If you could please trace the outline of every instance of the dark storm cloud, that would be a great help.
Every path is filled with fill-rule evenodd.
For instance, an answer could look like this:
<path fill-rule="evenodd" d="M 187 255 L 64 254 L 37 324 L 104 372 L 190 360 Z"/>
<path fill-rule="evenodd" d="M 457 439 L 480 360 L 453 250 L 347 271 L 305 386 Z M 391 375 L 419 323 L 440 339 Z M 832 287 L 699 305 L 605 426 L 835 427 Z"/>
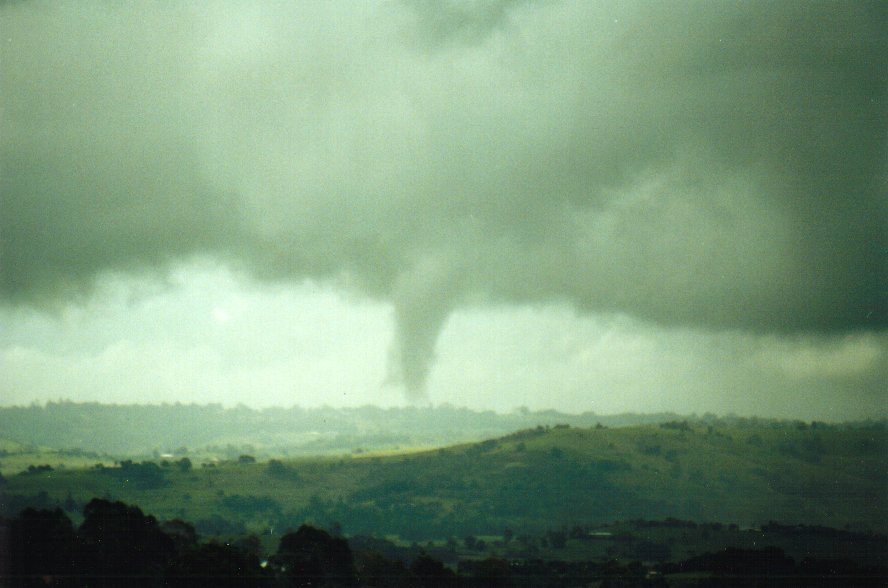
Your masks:
<path fill-rule="evenodd" d="M 422 390 L 439 333 L 453 308 L 469 304 L 565 301 L 586 312 L 623 312 L 661 325 L 783 333 L 819 333 L 883 330 L 888 322 L 888 207 L 886 203 L 888 56 L 886 9 L 881 3 L 445 3 L 366 4 L 248 3 L 134 5 L 33 2 L 3 6 L 2 199 L 0 203 L 0 287 L 6 300 L 47 302 L 85 290 L 102 271 L 158 268 L 193 255 L 217 255 L 266 279 L 328 278 L 394 304 L 398 322 L 394 372 L 412 391 Z"/>

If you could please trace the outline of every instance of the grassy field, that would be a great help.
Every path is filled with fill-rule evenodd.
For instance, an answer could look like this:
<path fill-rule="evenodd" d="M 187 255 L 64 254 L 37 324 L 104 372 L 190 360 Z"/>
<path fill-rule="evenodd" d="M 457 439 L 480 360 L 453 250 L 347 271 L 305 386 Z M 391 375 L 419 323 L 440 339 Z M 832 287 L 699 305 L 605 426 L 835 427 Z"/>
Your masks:
<path fill-rule="evenodd" d="M 469 535 L 499 537 L 507 527 L 517 535 L 639 519 L 683 519 L 737 524 L 741 527 L 757 527 L 770 520 L 883 532 L 888 528 L 888 436 L 882 428 L 863 429 L 775 427 L 716 427 L 673 422 L 665 425 L 616 428 L 539 427 L 492 440 L 437 449 L 264 461 L 220 460 L 211 455 L 190 454 L 191 470 L 182 469 L 179 456 L 117 466 L 107 457 L 28 448 L 5 440 L 0 461 L 5 482 L 0 488 L 0 506 L 6 513 L 28 502 L 63 506 L 73 519 L 91 497 L 105 497 L 136 504 L 161 519 L 182 518 L 196 523 L 202 533 L 216 535 L 254 533 L 270 542 L 277 533 L 308 520 L 327 527 L 339 522 L 346 532 L 398 536 L 408 541 L 442 540 Z M 50 465 L 53 470 L 28 472 L 28 466 Z M 584 553 L 595 547 L 584 542 Z"/>

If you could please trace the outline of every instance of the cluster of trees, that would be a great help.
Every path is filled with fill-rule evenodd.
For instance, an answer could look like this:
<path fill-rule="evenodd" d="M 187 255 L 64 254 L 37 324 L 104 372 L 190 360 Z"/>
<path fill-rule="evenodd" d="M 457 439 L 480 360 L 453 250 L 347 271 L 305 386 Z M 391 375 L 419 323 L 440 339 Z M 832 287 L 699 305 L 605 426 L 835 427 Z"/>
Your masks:
<path fill-rule="evenodd" d="M 9 544 L 5 575 L 16 586 L 54 585 L 59 586 L 127 585 L 136 586 L 357 586 L 358 579 L 347 543 L 344 539 L 331 537 L 326 532 L 305 526 L 282 537 L 278 551 L 267 561 L 260 560 L 258 541 L 250 538 L 228 543 L 200 542 L 193 526 L 179 519 L 161 524 L 152 516 L 144 514 L 138 507 L 102 499 L 93 499 L 85 506 L 83 523 L 77 529 L 61 509 L 46 510 L 26 509 L 14 519 L 0 523 L 0 531 Z"/>
<path fill-rule="evenodd" d="M 123 483 L 131 483 L 135 486 L 141 489 L 154 489 L 162 487 L 168 484 L 161 466 L 151 461 L 146 461 L 139 463 L 128 460 L 124 460 L 119 463 L 119 467 L 115 468 L 102 468 L 102 472 L 115 477 Z"/>
<path fill-rule="evenodd" d="M 193 525 L 178 519 L 161 523 L 136 506 L 103 499 L 92 499 L 83 509 L 83 523 L 76 528 L 61 509 L 25 509 L 14 519 L 0 521 L 0 582 L 13 586 L 106 586 L 129 585 L 135 588 L 160 586 L 269 587 L 311 586 L 316 587 L 362 587 L 585 586 L 594 581 L 606 586 L 669 586 L 674 574 L 691 575 L 707 586 L 730 580 L 732 585 L 807 586 L 882 586 L 888 576 L 886 567 L 865 567 L 851 561 L 807 558 L 798 563 L 775 546 L 756 549 L 729 548 L 677 562 L 644 565 L 641 561 L 562 561 L 527 558 L 511 561 L 481 554 L 458 561 L 455 570 L 420 548 L 400 548 L 383 539 L 355 536 L 350 542 L 336 531 L 330 532 L 305 524 L 282 535 L 276 552 L 265 559 L 259 539 L 253 535 L 226 542 L 202 541 Z M 549 534 L 549 541 L 561 542 L 567 531 Z M 480 540 L 468 536 L 465 542 L 476 549 Z M 650 554 L 640 553 L 637 560 L 651 560 Z"/>
<path fill-rule="evenodd" d="M 418 553 L 410 565 L 372 550 L 354 553 L 346 539 L 305 524 L 281 537 L 277 551 L 267 559 L 261 559 L 259 540 L 253 536 L 223 543 L 215 541 L 201 542 L 193 526 L 181 519 L 161 523 L 136 506 L 97 498 L 85 505 L 83 523 L 76 528 L 61 509 L 25 509 L 15 518 L 0 522 L 0 544 L 6 547 L 0 555 L 0 580 L 9 580 L 13 586 L 68 586 L 127 585 L 137 587 L 170 586 L 256 587 L 301 586 L 329 587 L 388 586 L 485 586 L 493 570 L 508 571 L 508 565 L 503 562 L 478 566 L 477 577 L 463 577 L 425 553 Z"/>
<path fill-rule="evenodd" d="M 26 475 L 34 475 L 43 473 L 47 472 L 51 472 L 55 469 L 48 464 L 36 465 L 30 464 L 27 469 L 21 472 L 21 474 Z"/>
<path fill-rule="evenodd" d="M 703 554 L 678 563 L 663 564 L 660 568 L 661 573 L 696 573 L 705 572 L 715 577 L 747 578 L 748 582 L 742 585 L 796 586 L 883 586 L 888 577 L 888 568 L 872 566 L 862 566 L 850 560 L 842 559 L 807 557 L 798 562 L 776 547 L 764 547 L 759 549 L 726 548 L 715 552 Z"/>

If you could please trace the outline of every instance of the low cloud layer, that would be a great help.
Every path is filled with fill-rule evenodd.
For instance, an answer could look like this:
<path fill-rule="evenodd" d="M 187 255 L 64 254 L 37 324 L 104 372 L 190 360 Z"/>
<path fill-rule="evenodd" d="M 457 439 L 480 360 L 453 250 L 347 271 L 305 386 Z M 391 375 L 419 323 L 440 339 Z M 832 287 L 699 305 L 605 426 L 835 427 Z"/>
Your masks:
<path fill-rule="evenodd" d="M 50 307 L 87 296 L 95 279 L 108 272 L 163 272 L 182 260 L 211 256 L 261 281 L 320 279 L 394 306 L 396 323 L 391 376 L 420 397 L 430 372 L 439 335 L 455 309 L 485 305 L 566 302 L 582 313 L 623 314 L 664 327 L 791 337 L 884 333 L 888 320 L 888 10 L 883 3 L 573 3 L 569 2 L 221 3 L 34 2 L 2 5 L 0 176 L 0 293 L 6 303 Z"/>

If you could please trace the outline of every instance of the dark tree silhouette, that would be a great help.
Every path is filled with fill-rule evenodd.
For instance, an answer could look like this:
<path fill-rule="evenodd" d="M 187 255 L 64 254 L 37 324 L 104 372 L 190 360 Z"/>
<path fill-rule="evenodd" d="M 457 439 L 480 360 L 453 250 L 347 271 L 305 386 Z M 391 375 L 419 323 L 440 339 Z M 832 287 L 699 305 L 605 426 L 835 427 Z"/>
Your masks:
<path fill-rule="evenodd" d="M 76 538 L 73 526 L 70 520 L 61 509 L 47 510 L 39 510 L 28 508 L 21 512 L 19 516 L 11 521 L 9 537 L 10 561 L 10 574 L 23 586 L 38 585 L 46 578 L 69 575 L 74 571 L 76 547 Z"/>
<path fill-rule="evenodd" d="M 508 561 L 493 557 L 489 557 L 479 562 L 475 570 L 475 578 L 480 586 L 505 588 L 513 585 L 511 577 L 511 571 Z"/>
<path fill-rule="evenodd" d="M 414 561 L 410 568 L 411 571 L 419 581 L 420 586 L 432 588 L 442 588 L 446 587 L 457 586 L 457 576 L 452 570 L 444 566 L 443 563 L 423 553 Z"/>
<path fill-rule="evenodd" d="M 128 583 L 138 585 L 148 585 L 158 578 L 175 554 L 175 545 L 172 539 L 162 532 L 155 518 L 144 514 L 138 507 L 101 499 L 92 499 L 84 509 L 84 521 L 77 532 L 84 544 L 83 563 L 96 574 L 108 578 L 114 577 L 129 578 Z"/>
<path fill-rule="evenodd" d="M 187 522 L 180 519 L 165 521 L 161 526 L 161 530 L 173 540 L 176 550 L 180 553 L 197 546 L 198 540 L 198 535 L 194 526 Z"/>
<path fill-rule="evenodd" d="M 365 551 L 356 553 L 356 569 L 359 580 L 360 586 L 386 588 L 405 588 L 417 585 L 415 578 L 400 560 L 389 559 L 376 551 Z"/>
<path fill-rule="evenodd" d="M 210 542 L 186 550 L 169 568 L 166 575 L 166 585 L 173 587 L 239 588 L 266 586 L 268 581 L 262 576 L 259 558 L 233 545 Z"/>
<path fill-rule="evenodd" d="M 325 531 L 303 524 L 296 532 L 288 533 L 281 538 L 278 550 L 273 558 L 273 562 L 285 584 L 289 586 L 311 586 L 348 587 L 358 585 L 351 551 L 346 539 L 333 537 Z"/>

